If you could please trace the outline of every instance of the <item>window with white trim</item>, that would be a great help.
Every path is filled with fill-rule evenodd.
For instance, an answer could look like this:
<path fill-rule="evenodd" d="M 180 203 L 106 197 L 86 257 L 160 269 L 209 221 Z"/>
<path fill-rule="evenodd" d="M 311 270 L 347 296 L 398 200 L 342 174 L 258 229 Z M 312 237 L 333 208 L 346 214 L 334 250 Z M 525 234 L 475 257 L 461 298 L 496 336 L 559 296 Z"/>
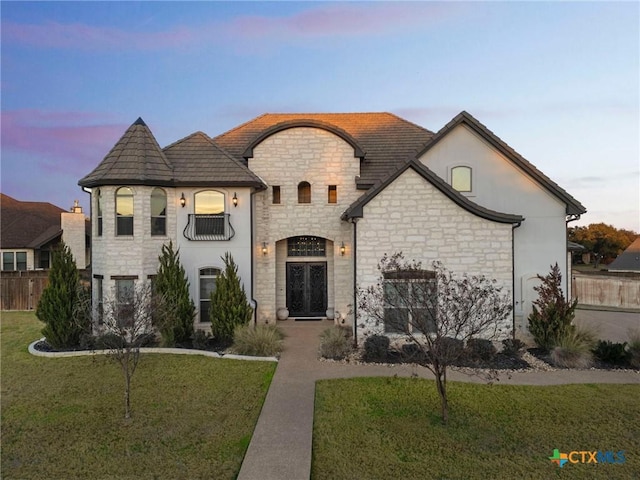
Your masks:
<path fill-rule="evenodd" d="M 209 316 L 211 301 L 211 294 L 215 291 L 216 285 L 216 280 L 222 271 L 218 268 L 210 267 L 206 267 L 199 270 L 199 280 L 200 312 L 200 323 L 211 321 Z"/>
<path fill-rule="evenodd" d="M 453 188 L 459 192 L 464 193 L 468 193 L 472 191 L 472 168 L 467 166 L 456 166 L 451 169 L 451 184 Z"/>

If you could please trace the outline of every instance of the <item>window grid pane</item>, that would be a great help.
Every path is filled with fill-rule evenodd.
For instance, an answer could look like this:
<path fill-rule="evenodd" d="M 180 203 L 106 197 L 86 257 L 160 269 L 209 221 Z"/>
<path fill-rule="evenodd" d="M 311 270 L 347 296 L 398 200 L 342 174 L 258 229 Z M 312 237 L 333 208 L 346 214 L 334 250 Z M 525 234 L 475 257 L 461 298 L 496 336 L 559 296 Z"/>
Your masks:
<path fill-rule="evenodd" d="M 27 269 L 27 256 L 26 252 L 17 252 L 16 255 L 16 269 L 20 271 L 26 271 Z"/>
<path fill-rule="evenodd" d="M 2 270 L 9 271 L 14 270 L 14 253 L 12 252 L 4 252 L 2 258 L 3 256 L 3 263 Z"/>
<path fill-rule="evenodd" d="M 326 257 L 326 241 L 324 238 L 311 236 L 299 236 L 289 238 L 287 247 L 288 256 L 292 257 L 305 256 L 317 256 Z"/>

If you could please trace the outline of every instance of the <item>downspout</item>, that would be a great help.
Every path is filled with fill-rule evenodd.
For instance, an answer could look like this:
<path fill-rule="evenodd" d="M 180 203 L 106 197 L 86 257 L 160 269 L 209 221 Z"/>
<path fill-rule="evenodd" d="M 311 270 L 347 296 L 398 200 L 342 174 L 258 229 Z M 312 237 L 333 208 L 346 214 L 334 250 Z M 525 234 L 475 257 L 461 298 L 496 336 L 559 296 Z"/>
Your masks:
<path fill-rule="evenodd" d="M 579 214 L 571 214 L 573 215 L 568 215 L 566 219 L 565 237 L 565 272 L 567 272 L 567 277 L 566 300 L 571 303 L 573 295 L 572 287 L 571 289 L 573 279 L 569 256 L 568 244 L 569 238 L 568 229 L 568 225 L 570 222 L 579 220 L 582 216 Z M 571 272 L 571 275 L 568 274 Z"/>
<path fill-rule="evenodd" d="M 352 250 L 353 260 L 353 321 L 354 325 L 353 329 L 354 337 L 354 348 L 358 348 L 357 323 L 358 304 L 357 301 L 357 234 L 357 219 L 353 218 L 352 220 L 353 226 L 353 246 Z"/>
<path fill-rule="evenodd" d="M 515 281 L 516 283 L 515 274 L 515 229 L 521 226 L 522 220 L 516 224 L 512 224 L 512 337 L 515 341 L 516 337 L 516 332 L 515 315 L 516 309 L 515 286 Z"/>
<path fill-rule="evenodd" d="M 254 326 L 258 325 L 257 324 L 257 317 L 258 303 L 254 296 L 255 289 L 254 276 L 254 256 L 255 252 L 254 237 L 254 203 L 255 199 L 254 196 L 258 191 L 254 189 L 250 194 L 250 247 L 251 245 L 250 252 L 251 250 L 250 259 L 250 266 L 251 296 L 251 300 L 253 304 L 254 312 Z"/>

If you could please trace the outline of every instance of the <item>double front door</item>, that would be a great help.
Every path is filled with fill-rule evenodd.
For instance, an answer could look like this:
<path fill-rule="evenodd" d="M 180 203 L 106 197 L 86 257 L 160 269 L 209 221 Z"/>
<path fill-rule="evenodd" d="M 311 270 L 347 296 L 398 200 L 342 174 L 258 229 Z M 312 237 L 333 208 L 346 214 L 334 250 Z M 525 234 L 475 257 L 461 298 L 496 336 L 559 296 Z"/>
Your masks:
<path fill-rule="evenodd" d="M 287 306 L 290 317 L 325 317 L 327 308 L 327 262 L 287 262 L 286 266 L 287 280 Z"/>

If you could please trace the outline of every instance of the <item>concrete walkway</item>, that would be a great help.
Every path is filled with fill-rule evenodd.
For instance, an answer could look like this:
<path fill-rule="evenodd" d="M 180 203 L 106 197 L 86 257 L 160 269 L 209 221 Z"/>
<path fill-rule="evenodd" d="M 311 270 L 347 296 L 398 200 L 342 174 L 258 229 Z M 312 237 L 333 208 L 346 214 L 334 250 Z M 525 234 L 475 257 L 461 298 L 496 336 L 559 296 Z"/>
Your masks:
<path fill-rule="evenodd" d="M 279 324 L 287 336 L 285 340 L 284 350 L 266 398 L 250 444 L 237 480 L 309 480 L 311 467 L 315 382 L 320 379 L 377 376 L 416 376 L 433 379 L 433 375 L 424 367 L 397 365 L 392 366 L 374 365 L 351 365 L 334 362 L 323 362 L 318 360 L 319 335 L 325 329 L 333 325 L 333 321 L 302 322 L 286 321 Z M 501 374 L 499 384 L 546 385 L 577 383 L 640 383 L 640 373 L 631 371 L 564 370 L 546 372 L 532 371 Z M 483 379 L 450 369 L 447 380 L 483 383 Z"/>

